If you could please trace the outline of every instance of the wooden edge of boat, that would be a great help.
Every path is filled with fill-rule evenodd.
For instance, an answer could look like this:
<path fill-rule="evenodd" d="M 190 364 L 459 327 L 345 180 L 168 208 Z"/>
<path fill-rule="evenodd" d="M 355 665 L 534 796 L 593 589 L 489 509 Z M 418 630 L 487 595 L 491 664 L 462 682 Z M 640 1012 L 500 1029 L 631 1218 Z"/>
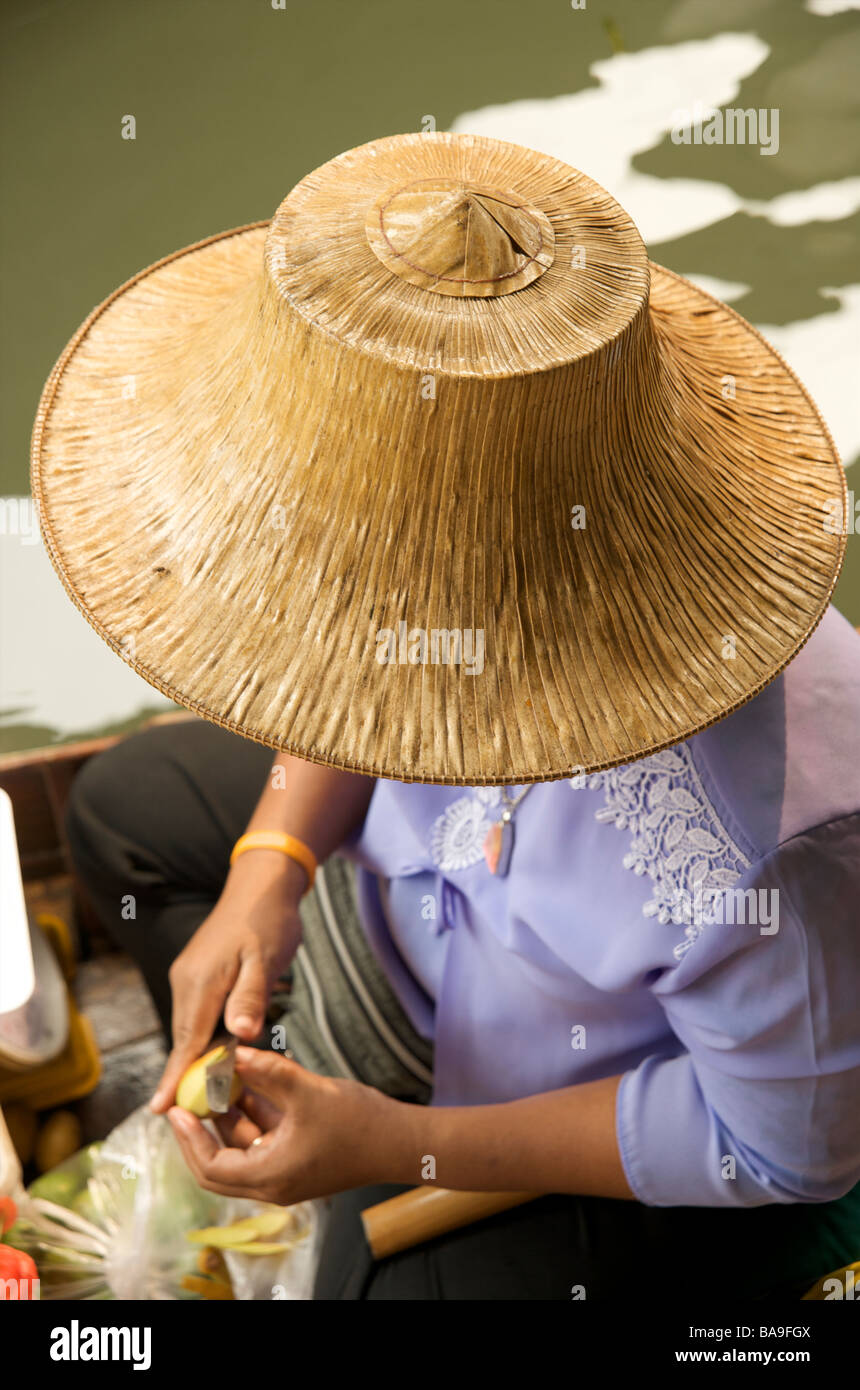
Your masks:
<path fill-rule="evenodd" d="M 116 734 L 0 755 L 0 787 L 8 793 L 12 803 L 22 878 L 25 884 L 35 881 L 72 877 L 72 867 L 65 830 L 65 814 L 72 781 L 88 760 L 121 741 L 127 734 Z M 181 711 L 169 711 L 152 717 L 140 726 L 146 728 L 163 724 L 195 720 L 197 716 Z"/>

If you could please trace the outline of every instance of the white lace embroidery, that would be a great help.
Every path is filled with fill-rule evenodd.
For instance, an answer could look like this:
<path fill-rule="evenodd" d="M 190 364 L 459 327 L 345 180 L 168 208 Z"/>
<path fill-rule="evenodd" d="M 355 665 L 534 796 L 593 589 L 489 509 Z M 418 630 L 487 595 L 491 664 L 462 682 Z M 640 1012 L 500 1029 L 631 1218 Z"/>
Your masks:
<path fill-rule="evenodd" d="M 625 767 L 569 780 L 572 788 L 604 789 L 605 803 L 595 818 L 631 832 L 630 848 L 623 858 L 623 865 L 638 875 L 648 874 L 653 884 L 653 894 L 643 908 L 644 916 L 656 916 L 662 924 L 684 925 L 684 938 L 672 951 L 679 961 L 715 915 L 707 906 L 715 894 L 731 888 L 750 863 L 722 825 L 702 783 L 688 748 L 683 744 Z M 443 872 L 467 869 L 482 859 L 484 842 L 492 822 L 492 810 L 502 802 L 498 787 L 480 787 L 452 802 L 431 826 L 430 850 L 433 863 Z"/>
<path fill-rule="evenodd" d="M 733 886 L 749 862 L 724 828 L 706 792 L 686 745 L 680 745 L 628 766 L 592 775 L 588 780 L 588 788 L 605 790 L 605 806 L 596 813 L 596 818 L 632 832 L 629 852 L 623 857 L 623 865 L 639 875 L 648 874 L 654 884 L 653 894 L 642 910 L 646 916 L 656 916 L 661 923 L 684 924 L 684 938 L 672 952 L 679 961 L 713 917 L 714 909 L 705 906 L 715 895 Z"/>
<path fill-rule="evenodd" d="M 434 864 L 442 871 L 455 871 L 465 869 L 479 862 L 483 856 L 483 845 L 491 824 L 486 811 L 501 802 L 501 790 L 497 787 L 473 788 L 469 794 L 451 803 L 435 821 L 431 829 L 430 850 Z"/>

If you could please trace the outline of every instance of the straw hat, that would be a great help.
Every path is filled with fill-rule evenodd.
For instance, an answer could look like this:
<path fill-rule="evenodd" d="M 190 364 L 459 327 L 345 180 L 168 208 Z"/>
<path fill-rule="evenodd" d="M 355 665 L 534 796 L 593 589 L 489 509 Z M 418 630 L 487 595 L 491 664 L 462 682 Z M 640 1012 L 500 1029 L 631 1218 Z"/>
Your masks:
<path fill-rule="evenodd" d="M 543 153 L 482 137 L 444 133 L 386 137 L 340 155 L 299 182 L 268 223 L 255 223 L 190 246 L 141 272 L 95 310 L 63 353 L 46 386 L 35 423 L 31 467 L 47 548 L 72 598 L 102 637 L 148 681 L 178 703 L 231 730 L 317 762 L 403 780 L 460 784 L 528 783 L 626 763 L 690 736 L 747 702 L 785 667 L 820 621 L 839 571 L 846 539 L 828 521 L 846 486 L 832 438 L 804 389 L 775 351 L 736 313 L 649 259 L 631 218 L 591 179 Z"/>

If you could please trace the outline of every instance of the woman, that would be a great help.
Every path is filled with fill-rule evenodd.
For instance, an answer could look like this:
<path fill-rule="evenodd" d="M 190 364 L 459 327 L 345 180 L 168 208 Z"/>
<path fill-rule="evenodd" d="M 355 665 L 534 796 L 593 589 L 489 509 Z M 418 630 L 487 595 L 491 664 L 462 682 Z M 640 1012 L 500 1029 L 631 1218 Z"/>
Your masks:
<path fill-rule="evenodd" d="M 632 1258 L 655 1293 L 691 1277 L 708 1296 L 792 1297 L 860 1252 L 860 1042 L 856 1025 L 860 808 L 855 707 L 860 642 L 828 604 L 845 546 L 833 504 L 844 505 L 844 479 L 823 422 L 782 361 L 733 313 L 648 261 L 633 224 L 602 189 L 548 157 L 473 136 L 396 136 L 339 156 L 293 189 L 266 233 L 247 228 L 163 261 L 100 308 L 69 347 L 46 390 L 34 440 L 34 481 L 48 547 L 73 597 L 97 628 L 149 681 L 224 728 L 184 723 L 134 737 L 87 767 L 75 787 L 68 825 L 77 864 L 109 929 L 140 961 L 174 1045 L 157 1094 L 196 1177 L 213 1190 L 285 1202 L 338 1193 L 315 1293 L 318 1298 L 610 1298 L 627 1288 Z M 555 1193 L 375 1266 L 360 1235 L 358 1212 L 386 1193 L 430 1180 L 455 1189 Z M 220 1125 L 225 1148 L 173 1104 L 178 1077 L 209 1041 L 222 1013 L 231 1033 L 272 1046 L 238 1053 L 248 1099 Z M 286 973 L 290 990 L 270 1034 L 269 996 Z M 111 389 L 131 374 L 131 404 Z"/>
<path fill-rule="evenodd" d="M 506 881 L 491 876 L 480 850 L 483 829 L 498 812 L 487 793 L 385 783 L 279 756 L 271 777 L 269 751 L 201 723 L 168 725 L 129 739 L 85 767 L 74 788 L 69 828 L 76 861 L 107 926 L 143 967 L 167 1027 L 172 984 L 173 1049 L 153 1106 L 166 1111 L 184 1068 L 205 1050 L 223 1008 L 228 1029 L 249 1043 L 263 1033 L 270 991 L 296 955 L 307 871 L 279 850 L 256 849 L 227 862 L 242 829 L 278 829 L 303 840 L 326 869 L 307 914 L 307 946 L 329 991 L 324 1028 L 315 1019 L 303 970 L 300 1017 L 284 1016 L 288 1043 L 326 1079 L 273 1052 L 243 1053 L 242 1076 L 259 1097 L 219 1127 L 230 1148 L 217 1150 L 199 1123 L 173 1107 L 168 1111 L 191 1168 L 204 1186 L 280 1202 L 341 1191 L 317 1288 L 320 1297 L 444 1298 L 609 1298 L 627 1287 L 634 1258 L 657 1290 L 678 1287 L 690 1268 L 698 1290 L 744 1297 L 798 1296 L 823 1274 L 856 1258 L 860 1245 L 858 1166 L 857 894 L 860 817 L 847 809 L 857 794 L 856 723 L 852 703 L 860 672 L 860 640 L 833 610 L 781 679 L 737 714 L 674 750 L 666 773 L 659 756 L 632 765 L 637 781 L 589 789 L 558 782 L 537 785 L 516 811 L 517 840 Z M 682 809 L 668 812 L 642 853 L 654 870 L 676 824 L 698 827 L 719 841 L 722 865 L 747 861 L 737 884 L 752 917 L 704 929 L 642 915 L 656 882 L 624 866 L 631 838 L 611 822 L 651 803 L 664 776 Z M 389 1193 L 377 1184 L 421 1185 L 430 1155 L 444 1187 L 577 1194 L 544 1199 L 373 1267 L 360 1235 L 358 1212 Z M 325 922 L 334 910 L 339 931 L 397 1042 L 381 1038 L 330 943 Z M 361 942 L 360 918 L 400 999 L 390 994 Z M 435 1024 L 438 1085 L 431 1107 L 407 1102 L 426 1099 Z M 355 907 L 340 850 L 362 865 Z M 123 921 L 119 904 L 130 891 L 137 901 L 136 921 Z M 272 1136 L 266 1148 L 247 1146 L 260 1133 Z"/>

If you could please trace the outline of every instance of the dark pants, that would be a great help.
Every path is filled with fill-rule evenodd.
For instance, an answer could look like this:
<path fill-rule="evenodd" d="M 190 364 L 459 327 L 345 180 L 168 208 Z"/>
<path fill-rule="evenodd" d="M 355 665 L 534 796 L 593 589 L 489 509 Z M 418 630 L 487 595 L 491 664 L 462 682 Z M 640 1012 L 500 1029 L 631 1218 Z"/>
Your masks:
<path fill-rule="evenodd" d="M 723 1300 L 797 1298 L 819 1277 L 860 1256 L 860 1188 L 837 1203 L 770 1205 L 753 1209 L 651 1208 L 632 1201 L 565 1196 L 546 1197 L 376 1264 L 371 1259 L 360 1226 L 359 1211 L 402 1189 L 386 1185 L 337 1195 L 314 1294 L 321 1299 L 601 1299 L 670 1300 L 686 1294 Z M 75 863 L 106 929 L 139 963 L 168 1034 L 170 1014 L 168 967 L 216 902 L 226 877 L 230 848 L 246 826 L 274 758 L 272 751 L 200 721 L 161 726 L 130 738 L 85 765 L 74 784 L 67 826 Z M 135 899 L 135 918 L 122 915 L 130 893 Z"/>

